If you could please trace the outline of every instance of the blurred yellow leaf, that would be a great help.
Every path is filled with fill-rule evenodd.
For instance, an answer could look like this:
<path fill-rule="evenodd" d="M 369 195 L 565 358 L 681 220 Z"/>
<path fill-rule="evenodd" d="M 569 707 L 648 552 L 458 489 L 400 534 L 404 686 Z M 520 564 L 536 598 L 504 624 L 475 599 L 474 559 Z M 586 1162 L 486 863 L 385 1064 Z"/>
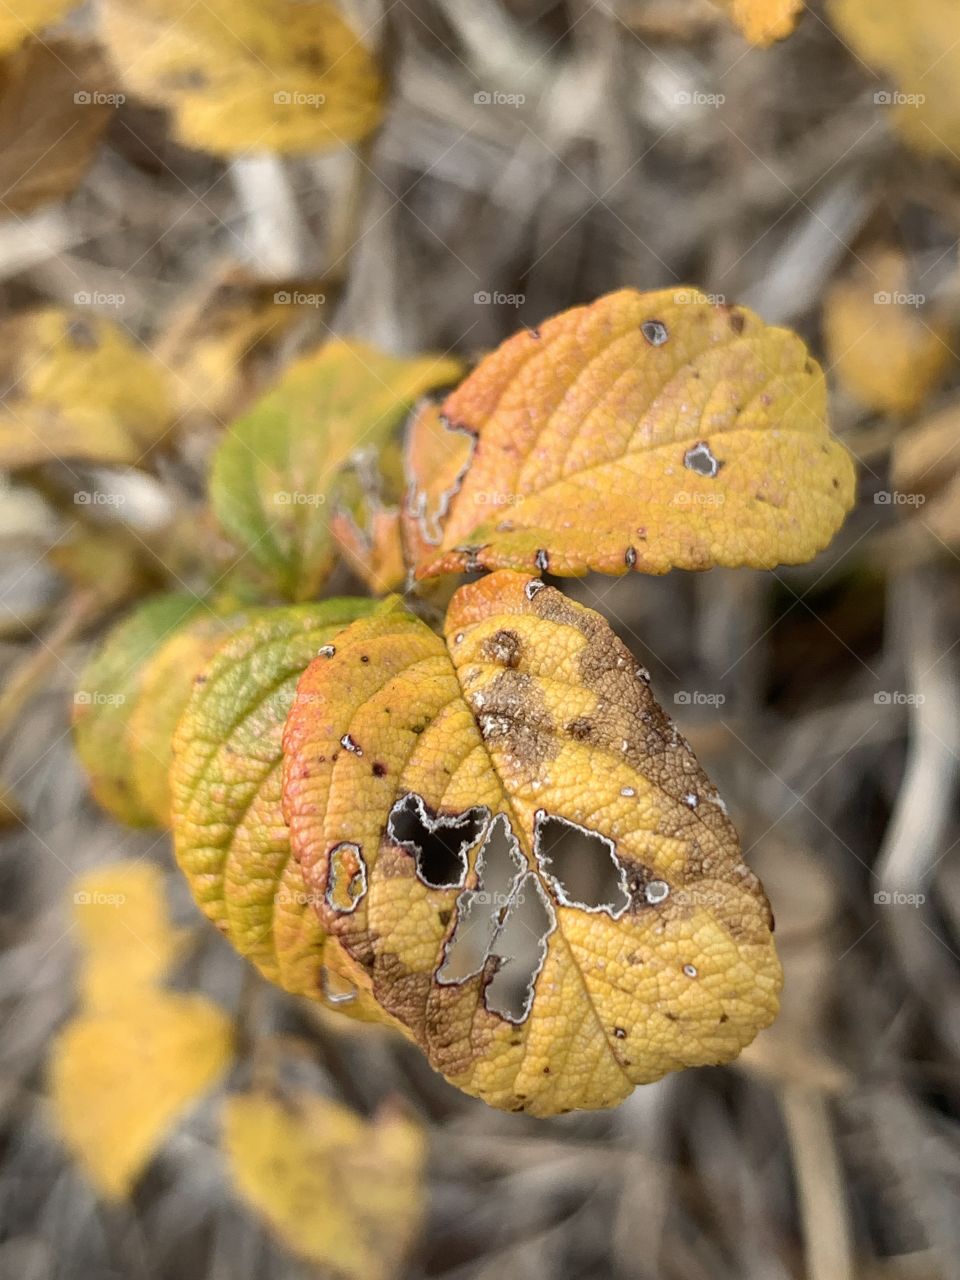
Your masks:
<path fill-rule="evenodd" d="M 594 570 L 612 574 L 739 566 L 764 567 L 805 562 L 828 544 L 854 501 L 854 469 L 848 452 L 829 434 L 825 378 L 795 333 L 768 325 L 746 308 L 717 305 L 690 288 L 641 293 L 626 288 L 551 318 L 534 330 L 520 331 L 485 358 L 436 411 L 428 407 L 414 420 L 408 450 L 407 542 L 421 549 L 417 577 L 490 568 L 532 569 L 567 576 Z"/>
<path fill-rule="evenodd" d="M 205 997 L 142 990 L 110 1010 L 82 1013 L 64 1028 L 55 1044 L 49 1069 L 54 1117 L 65 1144 L 101 1194 L 113 1198 L 125 1196 L 182 1113 L 217 1082 L 229 1065 L 232 1050 L 229 1018 Z"/>
<path fill-rule="evenodd" d="M 889 112 L 898 129 L 912 145 L 922 151 L 940 153 L 960 162 L 960 44 L 958 40 L 958 12 L 955 0 L 913 0 L 909 3 L 896 3 L 891 0 L 830 0 L 829 12 L 840 33 L 863 59 L 893 76 L 896 83 L 895 91 L 878 90 L 873 97 L 878 111 Z"/>
<path fill-rule="evenodd" d="M 331 0 L 103 0 L 102 34 L 119 72 L 133 92 L 173 111 L 176 130 L 186 144 L 221 154 L 255 151 L 301 152 L 336 147 L 361 140 L 380 123 L 383 88 L 379 72 L 360 35 L 349 26 Z"/>
<path fill-rule="evenodd" d="M 284 734 L 284 806 L 290 841 L 321 923 L 368 975 L 378 1002 L 412 1031 L 434 1067 L 459 1087 L 497 1107 L 540 1115 L 616 1105 L 634 1088 L 674 1069 L 729 1061 L 776 1015 L 781 974 L 773 944 L 769 908 L 715 789 L 652 695 L 646 676 L 603 618 L 528 575 L 501 570 L 459 590 L 450 603 L 443 638 L 399 606 L 354 621 L 310 664 L 300 681 Z"/>
<path fill-rule="evenodd" d="M 360 452 L 377 457 L 417 398 L 428 390 L 454 381 L 463 369 L 458 359 L 442 356 L 394 357 L 358 341 L 333 339 L 289 368 L 275 387 L 227 431 L 215 457 L 210 480 L 211 501 L 222 525 L 275 578 L 278 589 L 291 600 L 313 599 L 334 565 L 335 551 L 328 514 L 336 507 L 343 471 Z"/>
<path fill-rule="evenodd" d="M 934 538 L 953 548 L 960 546 L 960 403 L 955 402 L 896 437 L 892 450 L 890 479 L 892 490 L 889 497 L 905 515 L 919 514 L 922 524 Z"/>
<path fill-rule="evenodd" d="M 762 47 L 768 46 L 792 33 L 805 6 L 804 0 L 713 0 L 726 11 L 748 41 Z"/>
<path fill-rule="evenodd" d="M 291 1251 L 347 1280 L 388 1280 L 399 1273 L 405 1257 L 420 1228 L 423 1212 L 423 1171 L 426 1141 L 418 1125 L 402 1116 L 387 1112 L 369 1123 L 327 1099 L 303 1093 L 283 1102 L 264 1094 L 234 1095 L 224 1105 L 224 1145 L 234 1179 L 242 1196 L 263 1215 Z"/>
<path fill-rule="evenodd" d="M 823 325 L 828 358 L 833 371 L 845 389 L 869 409 L 904 415 L 916 409 L 937 385 L 952 359 L 950 324 L 935 308 L 925 308 L 923 296 L 912 285 L 906 259 L 896 250 L 879 250 L 868 256 L 855 272 L 831 285 L 824 304 Z"/>
<path fill-rule="evenodd" d="M 84 952 L 81 970 L 81 990 L 84 1003 L 91 1010 L 104 1012 L 125 1002 L 163 978 L 181 951 L 186 931 L 171 927 L 162 871 L 152 863 L 126 861 L 100 866 L 73 881 L 73 915 L 78 936 Z"/>
<path fill-rule="evenodd" d="M 38 36 L 43 28 L 60 20 L 77 4 L 79 0 L 16 0 L 15 4 L 3 4 L 0 8 L 0 55 L 12 50 L 31 36 Z"/>
<path fill-rule="evenodd" d="M 29 212 L 44 202 L 61 199 L 72 193 L 84 177 L 114 109 L 103 95 L 104 65 L 97 49 L 62 39 L 26 43 L 0 65 L 0 211 L 18 214 Z"/>
<path fill-rule="evenodd" d="M 15 316 L 0 325 L 0 372 L 5 390 L 0 403 L 0 467 L 11 469 L 59 459 L 76 459 L 107 463 L 137 463 L 163 436 L 171 423 L 171 404 L 164 370 L 135 344 L 119 327 L 99 317 L 53 308 Z"/>

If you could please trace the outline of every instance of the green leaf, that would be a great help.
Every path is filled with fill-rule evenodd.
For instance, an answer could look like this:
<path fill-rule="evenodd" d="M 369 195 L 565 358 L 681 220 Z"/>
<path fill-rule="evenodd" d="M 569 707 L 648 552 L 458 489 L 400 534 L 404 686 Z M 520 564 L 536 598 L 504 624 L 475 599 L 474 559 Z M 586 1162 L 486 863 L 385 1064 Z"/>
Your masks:
<path fill-rule="evenodd" d="M 361 343 L 337 339 L 296 363 L 252 411 L 235 423 L 217 451 L 211 477 L 211 499 L 220 523 L 271 575 L 280 593 L 295 601 L 314 598 L 333 566 L 336 551 L 328 526 L 342 469 L 361 453 L 378 454 L 414 401 L 429 389 L 455 381 L 462 371 L 458 361 L 434 355 L 400 360 Z"/>

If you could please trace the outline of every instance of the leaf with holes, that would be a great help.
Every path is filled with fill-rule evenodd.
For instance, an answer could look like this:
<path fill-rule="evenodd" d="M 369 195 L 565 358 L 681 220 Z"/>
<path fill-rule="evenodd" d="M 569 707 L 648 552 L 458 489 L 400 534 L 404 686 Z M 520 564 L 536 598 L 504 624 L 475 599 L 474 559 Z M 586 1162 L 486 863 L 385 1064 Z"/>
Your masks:
<path fill-rule="evenodd" d="M 747 40 L 756 45 L 766 47 L 790 35 L 793 31 L 805 6 L 804 0 L 713 0 L 719 7 L 725 10 Z"/>
<path fill-rule="evenodd" d="M 626 289 L 552 318 L 536 331 L 522 331 L 497 348 L 445 401 L 440 417 L 428 410 L 418 415 L 409 442 L 408 546 L 427 545 L 417 564 L 417 577 L 482 568 L 540 569 L 557 574 L 647 572 L 803 562 L 827 545 L 854 501 L 854 473 L 850 456 L 828 433 L 824 375 L 795 334 L 768 326 L 746 309 L 715 305 L 688 288 L 643 294 Z"/>
<path fill-rule="evenodd" d="M 330 0 L 181 0 L 103 0 L 100 32 L 128 88 L 148 101 L 172 109 L 175 128 L 184 143 L 219 154 L 265 151 L 293 153 L 340 147 L 361 140 L 378 125 L 382 112 L 382 81 L 370 51 Z"/>
<path fill-rule="evenodd" d="M 284 803 L 292 844 L 322 923 L 366 972 L 379 1003 L 409 1027 L 435 1067 L 461 1088 L 496 1106 L 541 1114 L 614 1105 L 638 1085 L 678 1068 L 731 1060 L 776 1013 L 780 977 L 766 898 L 746 865 L 722 802 L 649 690 L 648 679 L 602 617 L 529 576 L 502 570 L 458 591 L 448 610 L 445 640 L 399 607 L 356 621 L 304 673 L 285 730 Z"/>
<path fill-rule="evenodd" d="M 359 454 L 376 456 L 419 395 L 430 389 L 454 381 L 462 369 L 457 361 L 444 357 L 395 358 L 359 342 L 333 340 L 289 369 L 281 382 L 226 434 L 215 458 L 211 479 L 211 499 L 220 522 L 273 577 L 280 591 L 294 601 L 314 597 L 333 566 L 336 552 L 326 511 L 337 507 L 341 474 Z"/>
<path fill-rule="evenodd" d="M 176 857 L 203 912 L 266 977 L 294 993 L 306 995 L 365 1020 L 381 1020 L 381 1013 L 365 989 L 370 983 L 335 943 L 328 944 L 291 851 L 280 804 L 282 731 L 301 674 L 318 652 L 329 648 L 345 625 L 376 610 L 374 602 L 333 598 L 322 603 L 269 610 L 231 637 L 206 668 L 176 729 L 170 782 Z"/>
<path fill-rule="evenodd" d="M 331 1101 L 302 1092 L 283 1100 L 258 1093 L 229 1097 L 224 1108 L 224 1145 L 232 1175 L 241 1194 L 272 1226 L 281 1240 L 295 1253 L 349 1280 L 386 1280 L 397 1275 L 422 1220 L 424 1205 L 423 1175 L 426 1146 L 422 1130 L 411 1120 L 388 1111 L 368 1122 Z"/>

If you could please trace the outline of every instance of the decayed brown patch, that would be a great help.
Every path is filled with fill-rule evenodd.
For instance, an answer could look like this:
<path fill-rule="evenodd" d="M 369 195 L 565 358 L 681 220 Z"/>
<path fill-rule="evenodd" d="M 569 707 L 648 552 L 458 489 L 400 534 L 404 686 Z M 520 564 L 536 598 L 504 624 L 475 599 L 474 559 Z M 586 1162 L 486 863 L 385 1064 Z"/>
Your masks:
<path fill-rule="evenodd" d="M 481 647 L 481 654 L 485 660 L 507 668 L 517 668 L 522 652 L 522 643 L 516 632 L 506 629 L 500 629 L 484 641 Z"/>
<path fill-rule="evenodd" d="M 543 694 L 533 677 L 507 668 L 502 671 L 487 685 L 482 687 L 472 698 L 475 714 L 484 740 L 489 747 L 509 753 L 517 764 L 532 771 L 540 769 L 559 754 L 560 746 L 555 722 L 547 709 Z"/>

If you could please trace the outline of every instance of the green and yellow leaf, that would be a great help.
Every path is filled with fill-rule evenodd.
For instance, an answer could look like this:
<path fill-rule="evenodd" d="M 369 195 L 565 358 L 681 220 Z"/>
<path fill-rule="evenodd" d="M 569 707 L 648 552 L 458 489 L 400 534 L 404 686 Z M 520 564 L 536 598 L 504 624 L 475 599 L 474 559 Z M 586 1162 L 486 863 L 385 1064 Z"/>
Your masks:
<path fill-rule="evenodd" d="M 232 1095 L 224 1109 L 224 1144 L 233 1177 L 243 1198 L 259 1212 L 291 1251 L 347 1280 L 388 1280 L 399 1273 L 407 1253 L 420 1228 L 424 1210 L 423 1179 L 426 1143 L 421 1129 L 413 1121 L 389 1112 L 369 1122 L 331 1101 L 302 1092 L 287 1101 L 260 1094 Z"/>
<path fill-rule="evenodd" d="M 286 725 L 284 801 L 291 842 L 321 922 L 368 975 L 377 1001 L 411 1030 L 433 1065 L 459 1087 L 499 1107 L 542 1114 L 615 1105 L 636 1086 L 682 1067 L 730 1061 L 776 1014 L 781 977 L 766 898 L 746 865 L 724 806 L 685 742 L 654 700 L 645 675 L 602 617 L 526 575 L 500 571 L 458 591 L 448 611 L 445 639 L 397 607 L 356 621 L 305 671 Z M 575 857 L 567 872 L 554 860 L 572 840 Z M 605 876 L 608 882 L 590 895 L 581 887 Z"/>
<path fill-rule="evenodd" d="M 380 1011 L 364 989 L 370 982 L 333 943 L 329 947 L 290 847 L 281 808 L 282 738 L 284 721 L 295 697 L 298 678 L 320 649 L 333 644 L 343 627 L 377 608 L 372 601 L 335 599 L 316 604 L 270 610 L 233 636 L 217 653 L 197 685 L 176 731 L 171 783 L 175 853 L 201 909 L 241 954 L 249 958 L 266 977 L 294 993 L 305 995 L 362 1019 L 380 1020 Z"/>
<path fill-rule="evenodd" d="M 334 565 L 335 547 L 329 525 L 329 513 L 336 503 L 339 479 L 346 465 L 361 452 L 377 455 L 417 398 L 429 389 L 452 382 L 462 370 L 458 361 L 445 357 L 394 358 L 362 343 L 336 339 L 294 364 L 275 388 L 227 433 L 216 455 L 211 478 L 211 499 L 222 526 L 273 576 L 281 593 L 296 601 L 314 597 Z"/>
<path fill-rule="evenodd" d="M 673 568 L 764 567 L 806 561 L 828 544 L 854 501 L 854 469 L 847 451 L 828 433 L 825 377 L 795 333 L 767 326 L 747 309 L 715 305 L 691 288 L 643 294 L 626 289 L 550 319 L 536 331 L 521 331 L 488 356 L 436 411 L 429 407 L 415 420 L 408 449 L 410 480 L 406 517 L 408 547 L 428 547 L 416 566 L 417 577 L 484 568 L 538 569 L 564 576 L 595 570 L 618 575 L 631 569 L 658 574 Z"/>

